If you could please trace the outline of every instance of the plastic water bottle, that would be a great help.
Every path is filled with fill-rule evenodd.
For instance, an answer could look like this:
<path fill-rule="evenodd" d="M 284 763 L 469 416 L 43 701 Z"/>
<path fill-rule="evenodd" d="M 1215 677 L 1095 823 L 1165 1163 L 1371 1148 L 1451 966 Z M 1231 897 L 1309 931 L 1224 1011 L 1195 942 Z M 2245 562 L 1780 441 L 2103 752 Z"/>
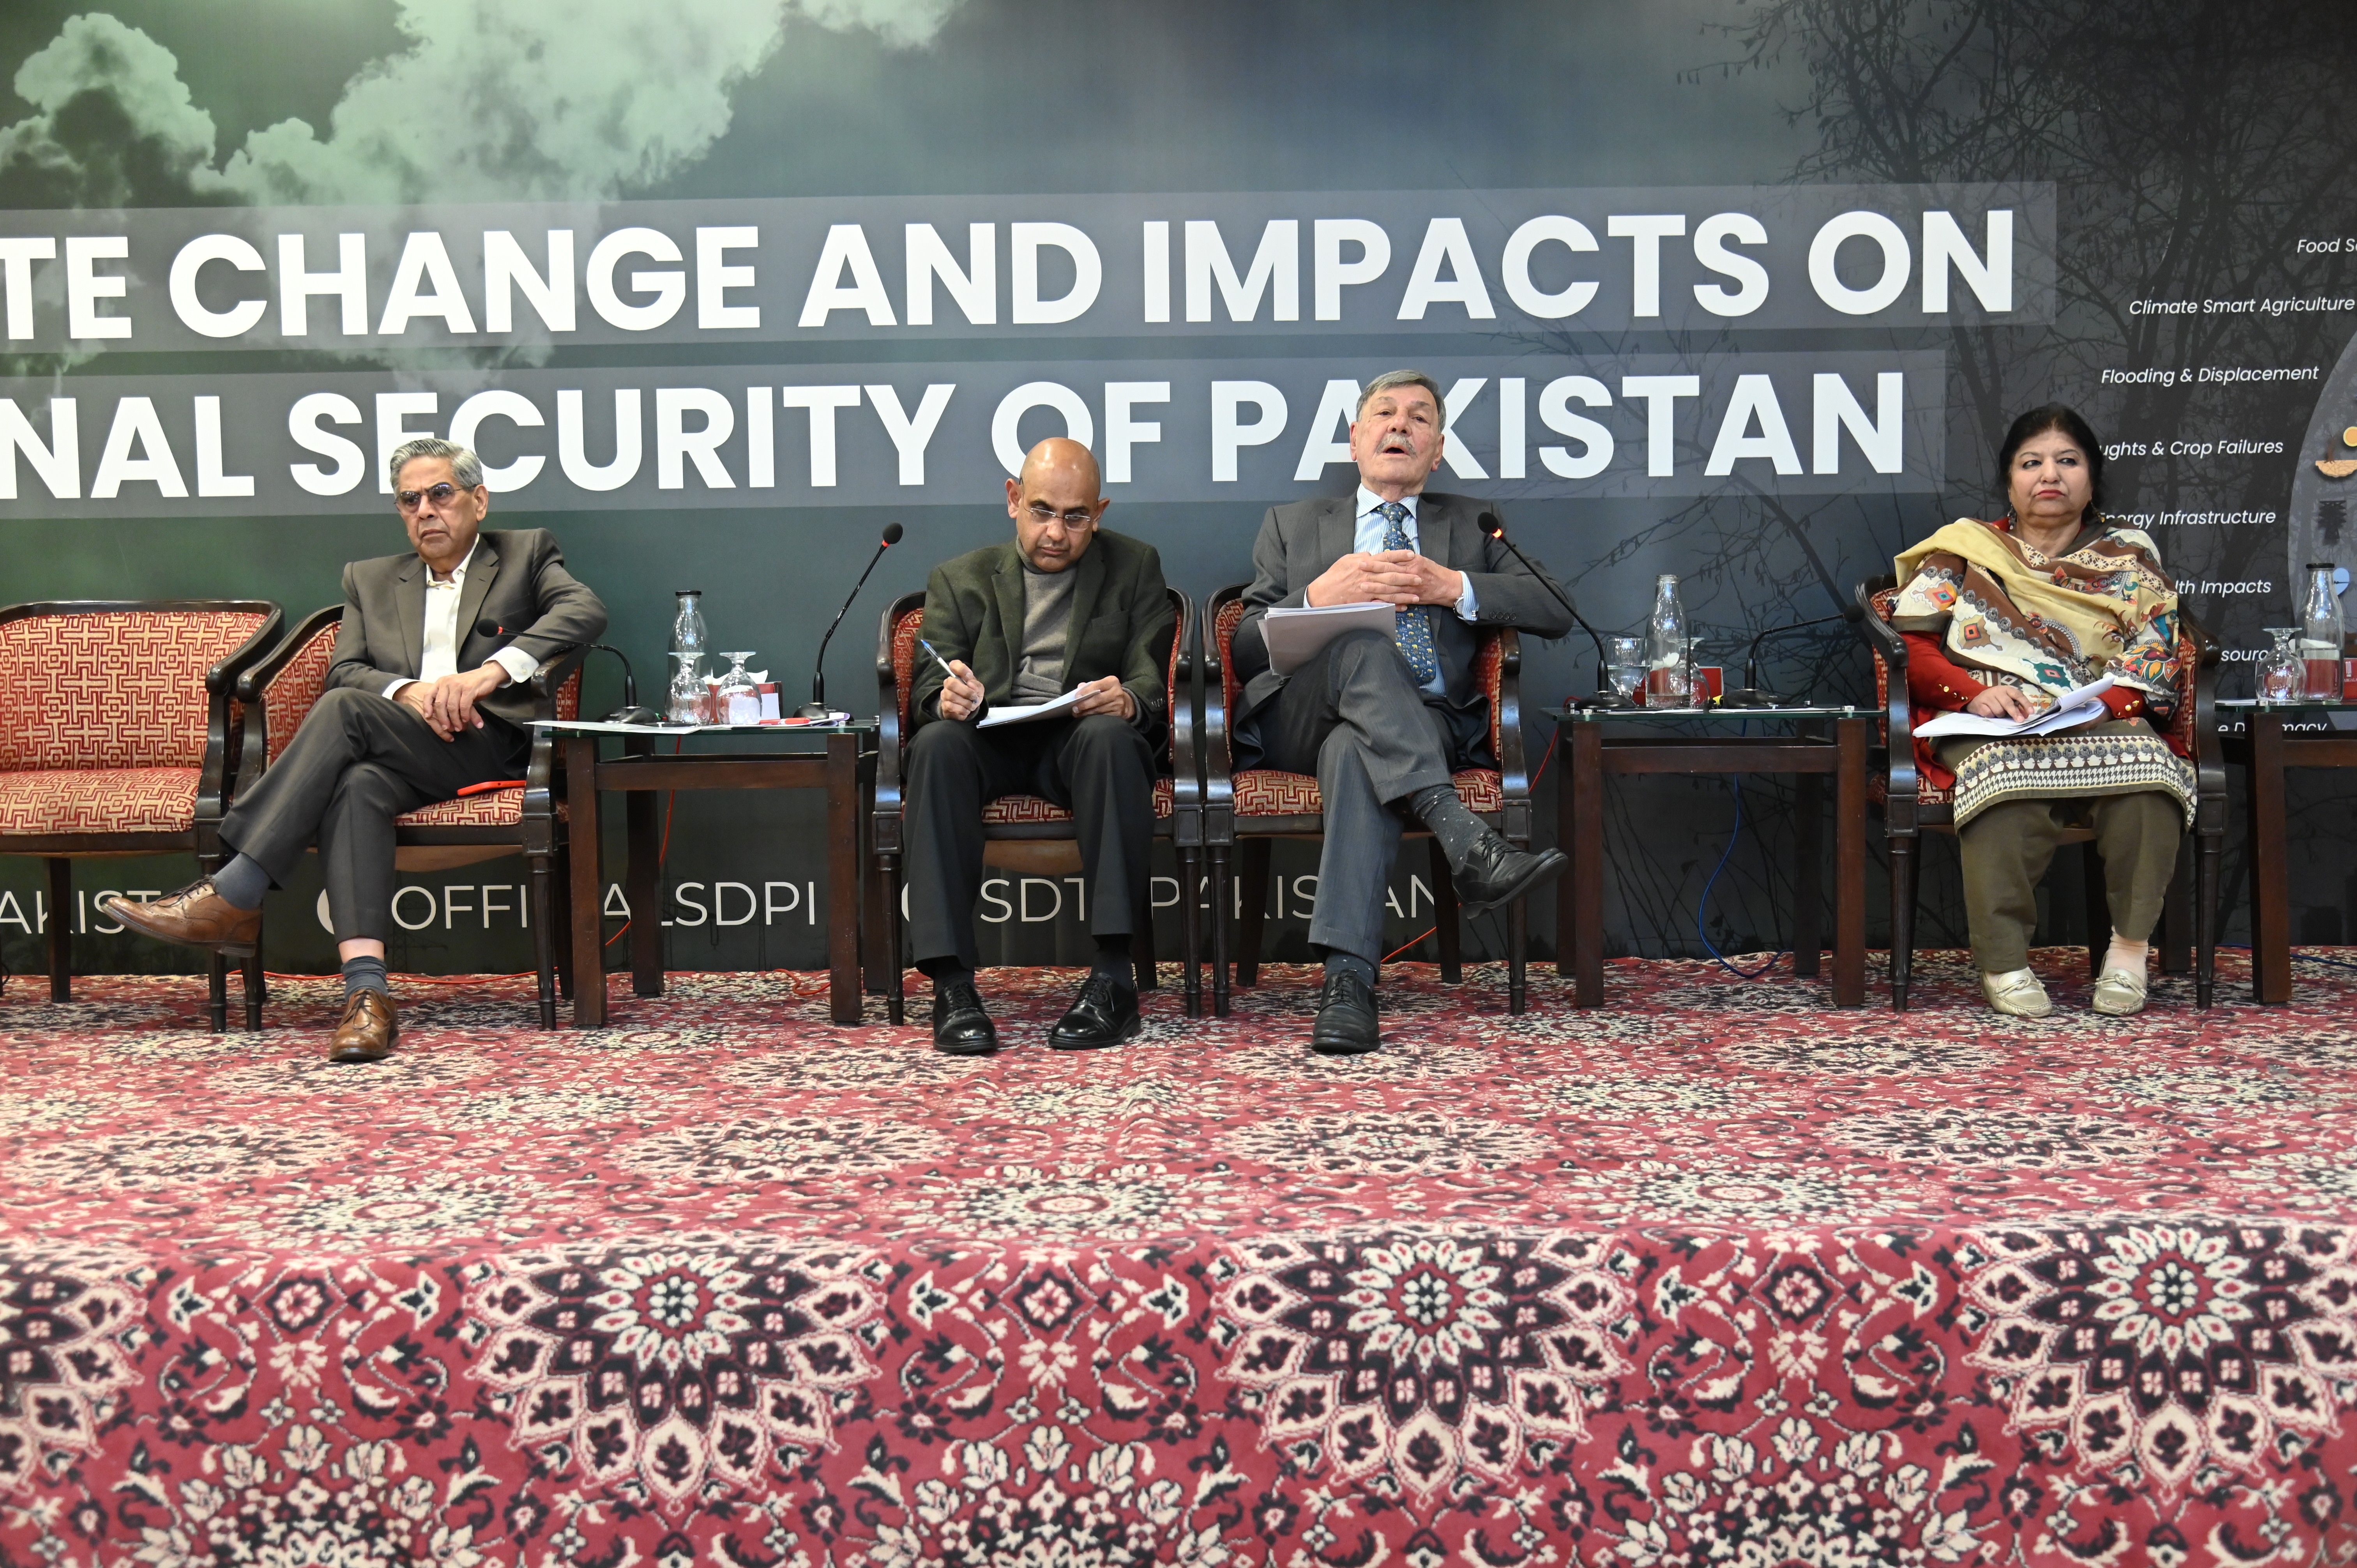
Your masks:
<path fill-rule="evenodd" d="M 2346 628 L 2342 608 L 2335 588 L 2336 567 L 2330 563 L 2310 563 L 2305 568 L 2309 578 L 2302 608 L 2301 655 L 2304 675 L 2302 695 L 2310 700 L 2337 701 L 2342 694 L 2341 656 Z"/>
<path fill-rule="evenodd" d="M 666 716 L 678 723 L 707 722 L 706 662 L 710 651 L 707 628 L 700 608 L 701 590 L 676 590 L 678 605 L 670 639 L 670 652 L 673 669 Z"/>
<path fill-rule="evenodd" d="M 1688 624 L 1678 593 L 1678 579 L 1671 574 L 1658 576 L 1656 596 L 1649 627 L 1644 703 L 1650 707 L 1684 707 L 1692 705 L 1689 664 Z"/>

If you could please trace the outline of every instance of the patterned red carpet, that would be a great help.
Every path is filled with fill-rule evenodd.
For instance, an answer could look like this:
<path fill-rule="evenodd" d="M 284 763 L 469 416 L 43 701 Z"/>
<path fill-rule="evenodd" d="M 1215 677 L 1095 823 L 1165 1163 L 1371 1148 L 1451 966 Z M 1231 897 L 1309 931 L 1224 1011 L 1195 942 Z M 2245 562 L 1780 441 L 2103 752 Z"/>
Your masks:
<path fill-rule="evenodd" d="M 920 1029 L 830 1028 L 815 976 L 681 976 L 661 1002 L 615 994 L 617 1026 L 589 1035 L 533 1031 L 524 983 L 403 986 L 404 1052 L 376 1069 L 318 1062 L 328 983 L 282 984 L 264 1036 L 203 1034 L 199 981 L 93 980 L 65 1007 L 11 986 L 0 1026 L 0 1560 L 11 1564 L 690 1568 L 1475 1563 L 2313 1563 L 2357 1555 L 2357 969 L 2304 958 L 2297 1006 L 2191 1011 L 2188 983 L 2163 980 L 2144 1019 L 2094 1019 L 2069 953 L 2051 952 L 2052 1020 L 2004 1026 L 1973 999 L 1954 960 L 1928 959 L 1921 1011 L 1832 1013 L 1813 982 L 1742 983 L 1696 963 L 1616 964 L 1612 1011 L 1576 1014 L 1547 974 L 1525 1019 L 1504 1016 L 1493 972 L 1452 991 L 1414 965 L 1390 976 L 1385 1052 L 1342 1063 L 1306 1056 L 1308 976 L 1280 968 L 1223 1023 L 1187 1026 L 1166 991 L 1140 1043 L 1088 1057 L 1038 1047 L 1073 976 L 1003 971 L 985 977 L 1017 1048 L 980 1064 L 933 1056 Z"/>

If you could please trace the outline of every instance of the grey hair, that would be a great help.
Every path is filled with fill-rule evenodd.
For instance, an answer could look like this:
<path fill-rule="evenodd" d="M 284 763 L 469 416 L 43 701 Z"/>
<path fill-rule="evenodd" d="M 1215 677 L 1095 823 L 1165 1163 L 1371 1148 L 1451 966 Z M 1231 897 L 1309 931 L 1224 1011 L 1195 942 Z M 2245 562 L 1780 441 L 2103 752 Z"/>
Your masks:
<path fill-rule="evenodd" d="M 483 467 L 478 455 L 470 448 L 432 436 L 423 436 L 405 443 L 390 454 L 388 480 L 397 490 L 400 472 L 409 461 L 425 457 L 444 458 L 450 463 L 453 478 L 459 486 L 470 489 L 484 484 Z"/>
<path fill-rule="evenodd" d="M 1378 393 L 1409 385 L 1422 386 L 1431 393 L 1436 408 L 1446 412 L 1445 396 L 1437 381 L 1426 372 L 1412 368 L 1396 370 L 1382 373 L 1372 380 L 1362 392 L 1353 416 L 1354 421 L 1363 414 L 1367 405 Z"/>

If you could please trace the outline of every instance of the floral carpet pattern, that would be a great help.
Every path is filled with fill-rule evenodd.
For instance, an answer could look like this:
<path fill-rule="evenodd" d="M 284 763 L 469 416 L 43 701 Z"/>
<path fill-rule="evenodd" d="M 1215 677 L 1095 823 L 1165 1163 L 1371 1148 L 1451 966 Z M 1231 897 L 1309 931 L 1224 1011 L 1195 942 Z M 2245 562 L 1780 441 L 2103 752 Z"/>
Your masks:
<path fill-rule="evenodd" d="M 402 1050 L 377 1068 L 326 1065 L 332 982 L 278 982 L 264 1034 L 206 1034 L 200 980 L 100 977 L 58 1006 L 15 984 L 0 1007 L 0 1563 L 25 1567 L 1056 1568 L 1508 1564 L 2298 1564 L 2357 1563 L 2357 967 L 2339 950 L 2302 955 L 2294 1005 L 2255 1008 L 2234 954 L 2209 1013 L 2166 976 L 2140 1019 L 2095 1017 L 2072 953 L 2039 954 L 2059 1010 L 2034 1023 L 1990 1015 L 1954 955 L 1920 960 L 1916 1012 L 1832 1011 L 1819 983 L 1670 961 L 1614 964 L 1608 1009 L 1578 1013 L 1552 974 L 1534 975 L 1532 1013 L 1508 1017 L 1495 972 L 1446 988 L 1420 965 L 1386 972 L 1383 1052 L 1339 1061 L 1306 1053 L 1312 977 L 1273 966 L 1229 1019 L 1188 1023 L 1170 991 L 1149 997 L 1143 1037 L 1103 1054 L 1045 1050 L 1074 973 L 996 970 L 985 987 L 1012 1048 L 980 1062 L 936 1056 L 920 1027 L 829 1026 L 823 975 L 683 975 L 648 1000 L 617 978 L 608 1029 L 539 1033 L 526 981 L 400 982 Z"/>

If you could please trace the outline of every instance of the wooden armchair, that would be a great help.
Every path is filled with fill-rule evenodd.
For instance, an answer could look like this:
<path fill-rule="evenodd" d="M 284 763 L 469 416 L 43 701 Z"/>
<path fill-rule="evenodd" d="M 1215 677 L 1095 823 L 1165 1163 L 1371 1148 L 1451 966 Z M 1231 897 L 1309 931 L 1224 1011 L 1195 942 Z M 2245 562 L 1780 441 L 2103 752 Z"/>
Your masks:
<path fill-rule="evenodd" d="M 193 852 L 204 875 L 221 864 L 219 825 L 227 807 L 238 739 L 232 684 L 278 636 L 284 614 L 274 602 L 241 600 L 36 601 L 0 608 L 0 854 L 40 856 L 48 866 L 48 954 L 52 1001 L 70 1001 L 74 860 Z M 216 1032 L 227 1027 L 226 959 L 215 954 L 210 969 L 210 1019 Z M 254 1009 L 258 970 L 248 962 L 248 1008 Z"/>
<path fill-rule="evenodd" d="M 1210 599 L 1202 620 L 1211 629 L 1202 676 L 1205 713 L 1201 728 L 1205 837 L 1212 876 L 1214 1009 L 1224 1017 L 1230 1010 L 1228 922 L 1236 915 L 1229 882 L 1232 850 L 1241 887 L 1242 912 L 1233 950 L 1236 985 L 1255 984 L 1267 894 L 1270 843 L 1277 838 L 1323 839 L 1322 802 L 1316 777 L 1265 768 L 1237 771 L 1232 766 L 1230 725 L 1242 694 L 1230 645 L 1245 609 L 1242 584 L 1222 589 Z M 1459 769 L 1453 777 L 1460 800 L 1517 848 L 1527 850 L 1533 832 L 1533 803 L 1520 715 L 1518 631 L 1484 628 L 1475 670 L 1490 701 L 1491 743 L 1497 768 Z M 1458 907 L 1446 858 L 1434 840 L 1429 855 L 1443 982 L 1457 984 L 1462 975 Z M 1519 898 L 1508 909 L 1508 1005 L 1514 1015 L 1526 1009 L 1527 911 Z"/>
<path fill-rule="evenodd" d="M 1867 613 L 1862 627 L 1875 657 L 1884 754 L 1869 774 L 1869 808 L 1882 815 L 1890 875 L 1891 992 L 1894 1011 L 1907 1009 L 1918 895 L 1918 844 L 1922 832 L 1953 834 L 1952 793 L 1921 776 L 1914 755 L 1905 639 L 1889 620 L 1900 591 L 1893 576 L 1884 575 L 1859 584 L 1855 599 Z M 2165 908 L 2160 946 L 2164 972 L 2183 972 L 2188 966 L 2186 931 L 2191 926 L 2197 1006 L 2208 1009 L 2213 1001 L 2219 865 L 2225 819 L 2225 771 L 2214 710 L 2219 647 L 2181 606 L 2179 613 L 2180 674 L 2171 734 L 2186 743 L 2197 770 L 2198 803 L 2190 845 L 2193 886 L 2190 895 L 2182 865 Z M 2062 842 L 2081 843 L 2086 894 L 2090 974 L 2098 973 L 2108 934 L 2104 875 L 2091 829 L 2067 831 Z"/>
<path fill-rule="evenodd" d="M 535 731 L 522 788 L 488 790 L 430 805 L 396 818 L 396 865 L 410 871 L 445 870 L 521 853 L 530 860 L 528 922 L 534 938 L 541 1027 L 554 1030 L 559 982 L 570 995 L 569 900 L 554 891 L 563 885 L 567 847 L 558 749 L 545 731 Z M 342 606 L 333 605 L 313 612 L 238 680 L 237 693 L 246 709 L 240 786 L 259 778 L 292 737 L 320 697 L 339 628 Z M 580 665 L 587 650 L 576 650 L 543 670 L 532 682 L 539 717 L 569 719 L 578 715 Z M 260 1027 L 260 990 L 248 988 L 249 1027 Z"/>
<path fill-rule="evenodd" d="M 895 1025 L 905 1021 L 900 860 L 904 849 L 904 763 L 909 728 L 909 703 L 923 618 L 924 594 L 920 590 L 898 597 L 882 614 L 877 662 L 880 717 L 873 831 L 884 926 L 882 936 L 888 1017 Z M 1172 759 L 1193 755 L 1195 637 L 1189 601 L 1178 591 L 1167 590 L 1175 613 L 1171 647 L 1163 650 L 1168 732 L 1154 789 L 1156 835 L 1174 843 L 1179 870 L 1185 1013 L 1189 1017 L 1200 1015 L 1201 993 L 1197 891 L 1202 838 L 1200 777 L 1188 766 L 1172 767 Z M 1028 872 L 1069 875 L 1080 868 L 1071 812 L 1040 797 L 1018 793 L 991 801 L 982 815 L 986 865 Z M 1141 992 L 1157 986 L 1150 891 L 1133 936 L 1133 961 Z"/>

